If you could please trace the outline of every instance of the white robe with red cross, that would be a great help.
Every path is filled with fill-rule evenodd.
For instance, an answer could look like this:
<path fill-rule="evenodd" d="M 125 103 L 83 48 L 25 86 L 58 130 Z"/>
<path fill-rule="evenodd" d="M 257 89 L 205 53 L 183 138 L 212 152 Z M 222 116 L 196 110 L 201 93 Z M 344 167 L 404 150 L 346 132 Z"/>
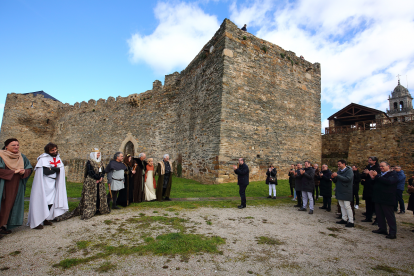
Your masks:
<path fill-rule="evenodd" d="M 48 154 L 44 153 L 38 157 L 35 169 L 35 174 L 32 186 L 29 208 L 28 225 L 32 228 L 34 228 L 41 224 L 43 224 L 44 220 L 52 220 L 68 211 L 68 203 L 66 190 L 64 165 L 59 156 L 53 157 Z M 52 167 L 56 167 L 60 168 L 59 174 L 43 175 L 43 167 L 49 168 Z M 50 211 L 48 205 L 52 205 Z"/>

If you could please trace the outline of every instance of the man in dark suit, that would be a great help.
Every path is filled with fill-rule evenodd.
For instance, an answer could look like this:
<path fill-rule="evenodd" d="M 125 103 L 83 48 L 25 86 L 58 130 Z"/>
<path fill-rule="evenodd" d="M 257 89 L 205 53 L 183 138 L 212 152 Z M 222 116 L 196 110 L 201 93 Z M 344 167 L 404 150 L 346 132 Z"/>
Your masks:
<path fill-rule="evenodd" d="M 246 166 L 245 161 L 243 158 L 239 158 L 239 165 L 238 169 L 237 166 L 233 164 L 234 171 L 238 176 L 239 193 L 241 198 L 241 205 L 238 206 L 239 209 L 246 208 L 246 198 L 245 191 L 247 187 L 249 184 L 249 169 L 247 165 Z"/>
<path fill-rule="evenodd" d="M 378 163 L 378 158 L 373 156 L 368 158 L 368 164 L 365 169 L 361 175 L 361 183 L 364 187 L 363 192 L 363 199 L 365 200 L 366 210 L 366 219 L 362 220 L 362 222 L 372 222 L 372 218 L 373 214 L 375 211 L 375 202 L 374 204 L 372 200 L 373 186 L 373 181 L 370 176 L 369 173 L 371 171 L 376 171 L 378 175 L 379 173 L 380 175 L 380 169 Z"/>
<path fill-rule="evenodd" d="M 397 229 L 395 216 L 394 212 L 394 208 L 396 200 L 396 196 L 398 179 L 396 172 L 390 170 L 390 165 L 386 162 L 381 162 L 379 168 L 380 166 L 380 171 L 379 175 L 374 169 L 369 172 L 369 175 L 373 181 L 373 189 L 372 200 L 375 204 L 375 210 L 378 222 L 379 229 L 371 231 L 374 233 L 387 235 L 386 238 L 391 239 L 395 239 Z M 389 227 L 389 235 L 387 232 L 387 223 Z"/>

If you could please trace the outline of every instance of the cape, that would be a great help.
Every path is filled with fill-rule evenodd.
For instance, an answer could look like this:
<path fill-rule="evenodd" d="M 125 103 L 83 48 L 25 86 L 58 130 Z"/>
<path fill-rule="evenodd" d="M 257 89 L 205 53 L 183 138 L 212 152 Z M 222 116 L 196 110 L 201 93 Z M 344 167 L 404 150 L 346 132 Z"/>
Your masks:
<path fill-rule="evenodd" d="M 18 191 L 12 210 L 11 210 L 7 224 L 7 229 L 12 229 L 20 226 L 23 224 L 24 214 L 24 196 L 26 188 L 26 184 L 29 177 L 19 180 L 19 186 Z M 0 209 L 1 207 L 1 203 L 3 196 L 3 192 L 5 181 L 4 179 L 0 179 Z M 24 169 L 33 169 L 29 161 L 23 153 L 22 155 L 24 162 Z M 5 170 L 5 164 L 1 157 L 0 160 L 0 168 Z"/>
<path fill-rule="evenodd" d="M 56 178 L 56 190 L 54 203 L 49 211 L 44 187 L 44 182 L 43 167 L 51 167 L 55 165 L 50 162 L 54 162 L 53 157 L 48 154 L 44 153 L 37 158 L 38 161 L 35 168 L 35 174 L 32 187 L 30 199 L 28 221 L 28 225 L 32 228 L 34 228 L 41 224 L 45 220 L 52 220 L 56 217 L 60 216 L 69 210 L 66 190 L 65 177 L 65 171 L 63 163 L 60 158 L 59 153 L 56 158 L 56 165 L 60 168 L 60 172 Z"/>

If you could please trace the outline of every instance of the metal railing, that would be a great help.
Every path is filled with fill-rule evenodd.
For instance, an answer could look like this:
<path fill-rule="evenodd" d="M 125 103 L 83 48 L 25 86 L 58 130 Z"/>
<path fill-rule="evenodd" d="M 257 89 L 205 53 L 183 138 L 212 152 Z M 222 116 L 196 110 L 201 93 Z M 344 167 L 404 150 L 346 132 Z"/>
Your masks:
<path fill-rule="evenodd" d="M 368 121 L 358 122 L 354 125 L 339 126 L 333 127 L 325 127 L 325 135 L 327 134 L 348 133 L 363 130 L 361 131 L 377 129 L 388 125 L 397 123 L 414 122 L 414 113 L 409 115 L 400 116 L 388 118 L 384 118 L 373 120 Z"/>
<path fill-rule="evenodd" d="M 387 114 L 393 114 L 403 112 L 408 112 L 414 110 L 411 108 L 407 107 L 405 108 L 401 108 L 393 109 L 389 110 L 389 109 L 386 110 Z"/>

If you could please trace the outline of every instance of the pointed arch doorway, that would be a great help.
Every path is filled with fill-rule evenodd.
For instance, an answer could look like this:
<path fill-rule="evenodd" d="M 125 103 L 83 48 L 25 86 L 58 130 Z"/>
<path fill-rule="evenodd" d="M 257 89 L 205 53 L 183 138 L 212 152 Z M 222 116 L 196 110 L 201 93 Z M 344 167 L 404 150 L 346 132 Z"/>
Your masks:
<path fill-rule="evenodd" d="M 126 137 L 122 143 L 119 149 L 119 151 L 124 153 L 124 155 L 129 154 L 131 154 L 131 156 L 137 156 L 138 144 L 136 140 L 132 135 L 131 133 L 128 133 Z"/>

